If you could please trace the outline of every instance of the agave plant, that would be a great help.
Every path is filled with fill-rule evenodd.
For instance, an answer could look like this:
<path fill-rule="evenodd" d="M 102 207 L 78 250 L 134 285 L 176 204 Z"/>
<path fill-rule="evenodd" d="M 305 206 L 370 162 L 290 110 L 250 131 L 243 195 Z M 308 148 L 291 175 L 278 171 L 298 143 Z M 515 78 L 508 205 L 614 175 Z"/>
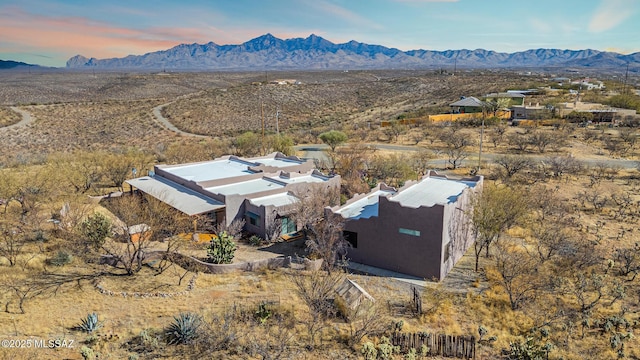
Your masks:
<path fill-rule="evenodd" d="M 86 316 L 86 318 L 82 319 L 81 324 L 77 327 L 81 330 L 90 333 L 92 333 L 102 327 L 103 323 L 99 321 L 97 313 L 91 313 Z"/>
<path fill-rule="evenodd" d="M 189 312 L 187 313 L 182 313 L 175 317 L 173 323 L 165 330 L 165 334 L 168 344 L 190 344 L 200 336 L 199 329 L 202 325 L 203 321 L 199 315 Z"/>

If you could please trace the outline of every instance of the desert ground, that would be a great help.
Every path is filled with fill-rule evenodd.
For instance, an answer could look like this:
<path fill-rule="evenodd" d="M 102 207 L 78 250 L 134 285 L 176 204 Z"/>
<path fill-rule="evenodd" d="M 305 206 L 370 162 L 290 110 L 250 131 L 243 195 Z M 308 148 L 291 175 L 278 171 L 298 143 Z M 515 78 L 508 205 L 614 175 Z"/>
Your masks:
<path fill-rule="evenodd" d="M 111 73 L 76 72 L 0 73 L 0 222 L 0 338 L 73 340 L 73 348 L 1 348 L 1 359 L 86 359 L 233 358 L 237 359 L 374 358 L 420 358 L 420 348 L 412 354 L 387 349 L 385 339 L 395 330 L 477 337 L 477 359 L 518 358 L 581 359 L 640 358 L 640 344 L 634 334 L 639 325 L 640 217 L 640 150 L 637 127 L 602 124 L 570 124 L 557 119 L 544 126 L 518 127 L 494 119 L 484 124 L 432 124 L 424 116 L 449 111 L 448 104 L 466 95 L 481 98 L 488 93 L 553 85 L 549 75 L 522 75 L 512 72 L 388 71 L 311 72 Z M 129 170 L 135 166 L 142 175 L 156 164 L 207 160 L 226 154 L 253 156 L 271 149 L 317 158 L 318 168 L 343 176 L 343 201 L 381 181 L 397 187 L 433 168 L 455 176 L 479 172 L 497 193 L 526 209 L 504 227 L 486 252 L 481 248 L 477 272 L 473 245 L 445 281 L 420 281 L 421 313 L 413 312 L 411 283 L 393 277 L 283 268 L 225 274 L 198 273 L 164 261 L 148 262 L 134 272 L 98 263 L 104 249 L 90 246 L 81 224 L 96 211 L 115 221 L 117 211 L 94 197 L 122 190 L 122 181 L 133 176 Z M 340 281 L 348 275 L 376 298 L 375 305 L 351 316 L 315 311 L 305 297 L 314 285 Z M 286 255 L 316 257 L 302 242 L 250 244 L 250 237 L 240 236 L 234 262 Z M 165 332 L 179 314 L 190 312 L 200 317 L 199 337 L 189 345 L 169 344 Z M 147 250 L 178 251 L 200 258 L 207 257 L 206 244 L 188 241 L 149 241 Z M 317 136 L 331 129 L 346 133 L 349 139 L 331 152 Z M 606 90 L 584 93 L 585 98 L 604 102 L 620 93 L 621 83 L 609 81 Z M 574 99 L 567 89 L 525 100 L 550 105 Z M 91 332 L 80 326 L 90 313 L 96 313 L 101 325 Z M 54 224 L 64 207 L 67 220 Z M 181 232 L 181 219 L 175 218 L 174 232 Z M 375 347 L 376 356 L 364 350 Z"/>

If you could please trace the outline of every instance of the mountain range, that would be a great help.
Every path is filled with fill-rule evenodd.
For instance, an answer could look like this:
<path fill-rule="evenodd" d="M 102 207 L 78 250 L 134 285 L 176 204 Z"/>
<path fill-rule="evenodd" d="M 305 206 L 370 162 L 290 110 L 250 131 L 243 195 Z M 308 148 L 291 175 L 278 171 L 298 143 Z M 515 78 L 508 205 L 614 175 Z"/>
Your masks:
<path fill-rule="evenodd" d="M 266 34 L 238 45 L 218 45 L 212 42 L 205 44 L 181 44 L 167 50 L 153 52 L 142 55 L 131 55 L 121 58 L 99 59 L 77 55 L 69 59 L 66 64 L 66 68 L 77 69 L 87 68 L 98 69 L 133 69 L 143 70 L 162 69 L 185 70 L 265 70 L 316 69 L 386 69 L 455 68 L 535 68 L 554 67 L 604 69 L 608 68 L 625 69 L 628 64 L 630 71 L 640 71 L 640 52 L 627 55 L 588 49 L 584 50 L 537 49 L 511 53 L 497 52 L 483 49 L 469 50 L 450 50 L 444 51 L 422 50 L 402 51 L 398 49 L 352 41 L 340 44 L 336 44 L 313 34 L 306 38 L 280 39 L 270 34 Z"/>
<path fill-rule="evenodd" d="M 28 67 L 39 67 L 36 65 L 28 64 L 23 62 L 19 62 L 10 60 L 0 60 L 0 69 L 10 69 Z"/>

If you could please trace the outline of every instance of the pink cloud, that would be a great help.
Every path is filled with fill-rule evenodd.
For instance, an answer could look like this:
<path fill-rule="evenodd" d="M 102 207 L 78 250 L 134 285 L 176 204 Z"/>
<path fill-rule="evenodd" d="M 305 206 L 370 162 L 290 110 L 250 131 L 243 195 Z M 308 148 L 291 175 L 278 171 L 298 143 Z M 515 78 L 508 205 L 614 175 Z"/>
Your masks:
<path fill-rule="evenodd" d="M 365 26 L 371 28 L 380 30 L 384 28 L 383 26 L 370 20 L 363 17 L 358 14 L 338 5 L 322 0 L 313 0 L 306 3 L 310 6 L 333 16 L 336 16 L 348 21 L 349 22 L 361 26 Z"/>
<path fill-rule="evenodd" d="M 3 43 L 49 50 L 59 53 L 80 54 L 100 58 L 122 56 L 166 49 L 181 43 L 200 42 L 210 42 L 210 33 L 197 28 L 151 28 L 141 30 L 121 27 L 80 17 L 49 17 L 27 13 L 15 7 L 9 8 L 4 7 L 0 13 L 0 31 Z"/>

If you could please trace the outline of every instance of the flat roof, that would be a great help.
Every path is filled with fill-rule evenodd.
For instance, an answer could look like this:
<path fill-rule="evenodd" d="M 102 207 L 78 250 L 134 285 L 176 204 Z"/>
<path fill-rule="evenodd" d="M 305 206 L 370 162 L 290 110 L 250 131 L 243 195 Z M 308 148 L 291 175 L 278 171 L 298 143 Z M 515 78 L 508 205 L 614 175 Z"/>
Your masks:
<path fill-rule="evenodd" d="M 281 176 L 276 176 L 272 178 L 277 180 L 288 184 L 297 183 L 318 183 L 327 181 L 329 178 L 311 173 L 306 175 L 300 176 L 285 177 Z"/>
<path fill-rule="evenodd" d="M 412 185 L 389 198 L 390 201 L 398 202 L 403 206 L 415 208 L 423 206 L 431 207 L 437 204 L 445 204 L 455 202 L 460 194 L 467 188 L 473 188 L 477 183 L 472 181 L 457 180 L 432 177 L 428 177 L 415 184 Z"/>
<path fill-rule="evenodd" d="M 379 197 L 396 193 L 392 190 L 376 190 L 366 196 L 335 211 L 335 213 L 340 214 L 343 218 L 350 219 L 366 219 L 374 216 L 378 216 Z"/>
<path fill-rule="evenodd" d="M 254 158 L 249 160 L 251 160 L 257 163 L 263 164 L 267 166 L 271 166 L 281 168 L 285 168 L 287 167 L 300 165 L 304 163 L 304 161 L 298 161 L 290 159 L 276 158 Z"/>
<path fill-rule="evenodd" d="M 210 212 L 218 209 L 225 208 L 224 204 L 216 200 L 205 196 L 183 186 L 161 177 L 152 177 L 146 176 L 144 177 L 127 180 L 125 182 L 184 213 L 190 216 Z"/>
<path fill-rule="evenodd" d="M 227 159 L 225 160 L 216 160 L 204 162 L 178 165 L 173 165 L 165 167 L 161 167 L 162 170 L 187 180 L 198 182 L 241 176 L 255 173 L 248 168 L 256 164 L 236 159 Z"/>
<path fill-rule="evenodd" d="M 250 199 L 249 201 L 253 204 L 257 206 L 273 206 L 277 207 L 289 205 L 296 203 L 299 199 L 293 195 L 289 193 L 279 193 L 281 194 L 270 195 L 257 198 Z"/>
<path fill-rule="evenodd" d="M 243 195 L 286 187 L 284 186 L 286 185 L 272 179 L 263 177 L 263 178 L 256 179 L 224 185 L 205 188 L 208 191 L 216 194 L 229 195 Z"/>

